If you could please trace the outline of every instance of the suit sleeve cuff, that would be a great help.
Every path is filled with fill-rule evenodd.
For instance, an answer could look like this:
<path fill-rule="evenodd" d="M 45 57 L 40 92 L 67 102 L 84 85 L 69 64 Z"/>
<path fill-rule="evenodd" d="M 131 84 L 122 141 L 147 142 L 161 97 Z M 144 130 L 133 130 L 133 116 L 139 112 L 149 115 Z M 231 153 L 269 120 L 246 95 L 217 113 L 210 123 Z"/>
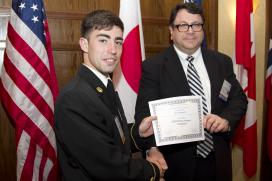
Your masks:
<path fill-rule="evenodd" d="M 160 170 L 159 169 L 154 163 L 150 162 L 149 163 L 151 166 L 153 170 L 153 176 L 150 177 L 149 181 L 159 181 L 160 179 Z"/>
<path fill-rule="evenodd" d="M 150 148 L 151 147 L 156 145 L 154 135 L 150 136 L 146 138 L 142 138 L 140 137 L 138 129 L 139 129 L 135 123 L 134 123 L 131 128 L 130 131 L 130 135 L 132 142 L 134 146 L 139 151 L 144 151 Z"/>

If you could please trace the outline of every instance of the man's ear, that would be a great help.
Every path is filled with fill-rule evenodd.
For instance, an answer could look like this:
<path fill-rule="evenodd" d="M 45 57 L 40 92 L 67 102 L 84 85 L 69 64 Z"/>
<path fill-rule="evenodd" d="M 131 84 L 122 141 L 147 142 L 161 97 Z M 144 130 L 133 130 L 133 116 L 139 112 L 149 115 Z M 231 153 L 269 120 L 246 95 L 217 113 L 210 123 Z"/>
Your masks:
<path fill-rule="evenodd" d="M 173 36 L 172 38 L 173 31 L 174 31 L 172 26 L 169 26 L 170 38 L 172 40 L 173 40 Z"/>
<path fill-rule="evenodd" d="M 81 37 L 79 40 L 79 44 L 81 49 L 84 53 L 88 53 L 88 40 L 85 38 Z"/>

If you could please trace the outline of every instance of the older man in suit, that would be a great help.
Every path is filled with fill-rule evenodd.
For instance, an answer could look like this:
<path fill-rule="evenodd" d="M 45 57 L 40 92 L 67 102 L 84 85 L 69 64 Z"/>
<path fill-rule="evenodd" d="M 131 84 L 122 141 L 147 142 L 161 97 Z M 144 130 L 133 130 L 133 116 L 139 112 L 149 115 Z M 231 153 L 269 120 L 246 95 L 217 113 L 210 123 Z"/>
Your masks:
<path fill-rule="evenodd" d="M 155 154 L 160 156 L 162 161 L 165 159 L 168 166 L 165 176 L 166 181 L 177 181 L 184 180 L 188 181 L 199 180 L 232 180 L 231 148 L 230 144 L 230 140 L 242 116 L 245 114 L 247 106 L 247 99 L 241 87 L 234 74 L 231 59 L 224 54 L 201 47 L 204 36 L 203 28 L 204 24 L 204 17 L 201 9 L 193 3 L 177 4 L 172 10 L 169 22 L 169 26 L 171 37 L 173 44 L 168 48 L 158 55 L 143 62 L 142 78 L 140 84 L 139 92 L 136 105 L 136 111 L 135 116 L 136 124 L 135 128 L 138 128 L 139 123 L 150 115 L 147 101 L 178 96 L 194 95 L 198 95 L 202 96 L 205 134 L 205 140 L 200 142 L 193 142 L 166 146 L 156 147 L 153 136 L 144 139 L 138 142 L 139 146 L 150 147 L 148 154 Z"/>
<path fill-rule="evenodd" d="M 90 180 L 114 180 L 118 181 L 133 180 L 159 180 L 161 167 L 156 161 L 149 158 L 147 160 L 130 158 L 133 144 L 130 140 L 130 136 L 128 127 L 120 101 L 112 85 L 109 74 L 113 72 L 114 69 L 119 62 L 122 51 L 123 35 L 123 24 L 119 17 L 108 11 L 102 10 L 98 10 L 87 14 L 82 23 L 81 30 L 82 36 L 79 41 L 80 47 L 83 53 L 84 62 L 80 67 L 78 72 L 74 79 L 65 86 L 59 96 L 56 104 L 55 115 L 55 130 L 57 141 L 58 156 L 63 180 L 79 181 Z M 137 131 L 143 136 L 148 136 L 152 118 L 143 122 Z"/>

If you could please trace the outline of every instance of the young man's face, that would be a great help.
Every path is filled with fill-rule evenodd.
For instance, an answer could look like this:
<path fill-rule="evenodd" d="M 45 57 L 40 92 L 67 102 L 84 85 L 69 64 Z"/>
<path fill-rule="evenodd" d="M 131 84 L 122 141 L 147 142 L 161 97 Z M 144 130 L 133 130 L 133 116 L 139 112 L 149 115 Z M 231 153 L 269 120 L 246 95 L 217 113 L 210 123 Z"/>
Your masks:
<path fill-rule="evenodd" d="M 107 29 L 95 30 L 91 31 L 89 34 L 88 40 L 84 38 L 80 38 L 80 46 L 85 55 L 84 58 L 84 63 L 89 66 L 97 70 L 106 76 L 113 72 L 118 63 L 119 63 L 122 51 L 123 38 L 123 34 L 122 30 L 118 27 L 114 25 L 111 29 Z"/>
<path fill-rule="evenodd" d="M 189 55 L 193 54 L 196 50 L 200 47 L 204 37 L 204 33 L 202 28 L 200 31 L 194 31 L 191 26 L 187 31 L 183 32 L 179 32 L 177 28 L 173 27 L 170 27 L 171 40 L 173 40 L 173 43 L 183 52 Z M 174 21 L 174 25 L 179 25 L 186 24 L 190 25 L 195 24 L 203 24 L 203 20 L 199 14 L 192 14 L 187 11 L 188 10 L 183 9 L 178 12 L 176 17 Z"/>

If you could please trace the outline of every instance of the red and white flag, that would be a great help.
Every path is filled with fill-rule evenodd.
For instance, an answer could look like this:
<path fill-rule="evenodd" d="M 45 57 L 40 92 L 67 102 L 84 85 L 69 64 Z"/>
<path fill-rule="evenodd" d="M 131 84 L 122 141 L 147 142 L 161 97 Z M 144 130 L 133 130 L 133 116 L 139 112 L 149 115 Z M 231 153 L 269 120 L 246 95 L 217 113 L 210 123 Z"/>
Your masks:
<path fill-rule="evenodd" d="M 267 103 L 267 143 L 268 155 L 271 162 L 272 160 L 272 51 L 271 42 L 272 40 L 270 40 L 270 48 L 268 56 L 267 67 L 266 77 L 265 86 L 265 95 Z"/>
<path fill-rule="evenodd" d="M 52 181 L 57 179 L 57 156 L 55 135 L 53 129 L 54 121 L 53 123 L 54 101 L 58 92 L 57 82 L 54 67 L 49 31 L 42 0 L 13 0 L 12 4 L 10 20 L 8 24 L 7 37 L 7 41 L 2 69 L 1 73 L 0 90 L 1 101 L 15 128 L 16 136 L 17 162 L 17 181 L 26 181 L 33 180 L 37 181 L 48 180 Z"/>
<path fill-rule="evenodd" d="M 255 40 L 253 18 L 253 7 L 252 0 L 236 0 L 236 35 L 235 56 L 234 67 L 236 74 L 237 78 L 241 84 L 247 96 L 248 100 L 248 104 L 247 111 L 245 116 L 242 120 L 236 132 L 233 142 L 241 147 L 243 151 L 243 166 L 245 174 L 249 177 L 255 175 L 257 167 L 257 129 L 256 106 L 256 69 L 255 71 L 256 63 L 255 44 Z"/>
<path fill-rule="evenodd" d="M 124 110 L 128 123 L 134 123 L 134 117 L 136 100 L 139 86 L 139 82 L 141 77 L 141 64 L 143 59 L 145 59 L 143 38 L 141 17 L 140 4 L 139 0 L 120 0 L 120 13 L 119 15 L 122 20 L 124 24 L 124 36 L 123 51 L 120 64 L 116 69 L 113 74 L 113 80 L 115 87 L 119 94 Z"/>

